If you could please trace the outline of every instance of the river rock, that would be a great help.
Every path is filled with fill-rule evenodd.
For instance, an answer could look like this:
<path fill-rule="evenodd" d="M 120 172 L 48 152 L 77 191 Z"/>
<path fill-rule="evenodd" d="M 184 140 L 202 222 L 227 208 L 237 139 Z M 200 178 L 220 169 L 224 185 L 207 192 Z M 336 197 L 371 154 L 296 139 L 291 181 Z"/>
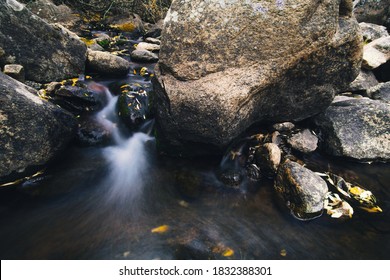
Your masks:
<path fill-rule="evenodd" d="M 88 50 L 87 65 L 87 69 L 92 72 L 96 72 L 101 74 L 113 76 L 123 76 L 127 75 L 131 67 L 130 62 L 120 57 L 106 52 L 98 51 Z"/>
<path fill-rule="evenodd" d="M 367 93 L 370 98 L 377 100 L 385 101 L 386 102 L 390 102 L 390 82 L 385 82 L 387 83 L 381 83 L 369 89 Z"/>
<path fill-rule="evenodd" d="M 79 83 L 79 85 L 71 86 L 73 85 L 61 85 L 58 89 L 54 91 L 54 95 L 53 102 L 75 114 L 79 114 L 85 112 L 93 112 L 102 109 L 107 102 L 107 96 L 102 92 L 97 92 L 90 90 L 86 84 Z M 49 84 L 50 86 L 53 84 Z"/>
<path fill-rule="evenodd" d="M 145 40 L 146 43 L 149 43 L 159 45 L 161 44 L 161 40 L 151 37 L 147 37 Z"/>
<path fill-rule="evenodd" d="M 160 49 L 160 45 L 151 43 L 141 42 L 137 44 L 136 49 L 139 50 L 147 50 L 153 52 L 158 52 Z"/>
<path fill-rule="evenodd" d="M 59 25 L 50 25 L 45 21 L 33 14 L 26 8 L 14 0 L 10 1 L 0 0 L 0 45 L 5 53 L 5 58 L 1 58 L 1 63 L 12 64 L 19 64 L 24 66 L 26 75 L 26 79 L 41 82 L 48 82 L 67 78 L 84 73 L 87 47 L 79 38 L 78 36 Z"/>
<path fill-rule="evenodd" d="M 146 91 L 142 90 L 136 92 L 130 91 L 132 92 L 125 92 L 120 95 L 117 105 L 118 109 L 118 114 L 127 127 L 133 130 L 139 128 L 142 123 L 146 120 L 149 112 L 148 107 L 148 99 Z"/>
<path fill-rule="evenodd" d="M 357 78 L 353 81 L 345 91 L 353 91 L 351 92 L 361 91 L 365 92 L 370 88 L 378 84 L 379 83 L 376 78 L 373 72 L 371 71 L 362 69 L 359 74 Z"/>
<path fill-rule="evenodd" d="M 14 64 L 8 64 L 4 66 L 4 74 L 5 74 L 21 82 L 24 82 L 25 80 L 25 73 L 24 68 L 22 65 Z"/>
<path fill-rule="evenodd" d="M 360 22 L 359 25 L 361 29 L 364 41 L 366 42 L 370 42 L 379 38 L 389 36 L 385 26 L 384 26 L 371 23 Z"/>
<path fill-rule="evenodd" d="M 278 168 L 281 161 L 281 151 L 277 145 L 273 143 L 264 143 L 266 144 L 260 146 L 256 151 L 255 157 L 256 159 L 256 163 L 260 168 L 261 172 L 271 177 L 274 176 Z"/>
<path fill-rule="evenodd" d="M 385 64 L 390 58 L 390 36 L 386 36 L 388 37 L 383 37 L 375 40 L 368 44 L 364 46 L 363 53 L 363 61 L 362 66 L 366 69 L 371 70 L 377 68 L 383 64 Z"/>
<path fill-rule="evenodd" d="M 333 1 L 321 2 L 309 0 L 289 1 L 183 1 L 173 1 L 165 21 L 162 37 L 159 63 L 156 68 L 155 91 L 155 102 L 159 140 L 168 152 L 185 151 L 208 153 L 203 148 L 195 149 L 193 143 L 206 144 L 222 151 L 231 141 L 253 124 L 262 121 L 271 122 L 298 121 L 321 112 L 331 103 L 336 92 L 348 85 L 358 75 L 361 58 L 361 37 L 358 24 L 351 14 L 352 1 Z M 186 149 L 187 144 L 191 144 L 191 149 Z"/>
<path fill-rule="evenodd" d="M 355 98 L 334 103 L 323 113 L 314 118 L 316 125 L 320 128 L 322 135 L 322 144 L 326 152 L 335 156 L 341 156 L 359 160 L 384 160 L 388 161 L 390 158 L 390 104 L 367 98 Z"/>
<path fill-rule="evenodd" d="M 131 59 L 136 62 L 145 62 L 149 63 L 153 62 L 157 62 L 159 58 L 158 55 L 150 51 L 141 49 L 137 49 L 131 52 Z"/>
<path fill-rule="evenodd" d="M 293 123 L 289 122 L 285 122 L 281 123 L 278 123 L 273 125 L 272 128 L 277 131 L 282 132 L 286 132 L 290 131 L 295 128 L 295 125 Z"/>
<path fill-rule="evenodd" d="M 292 148 L 303 153 L 309 153 L 314 151 L 317 149 L 318 139 L 309 129 L 304 129 L 288 138 L 287 142 Z"/>
<path fill-rule="evenodd" d="M 354 10 L 353 10 L 356 17 L 359 22 L 366 22 L 373 23 L 381 25 L 385 25 L 390 15 L 389 2 L 388 0 L 358 0 L 355 4 Z"/>
<path fill-rule="evenodd" d="M 71 114 L 60 108 L 48 102 L 41 99 L 34 94 L 35 90 L 1 73 L 0 75 L 0 178 L 15 173 L 22 172 L 28 168 L 45 164 L 63 149 L 73 137 L 76 126 L 75 118 Z"/>
<path fill-rule="evenodd" d="M 281 165 L 278 171 L 274 186 L 277 193 L 281 198 L 294 216 L 299 219 L 306 220 L 318 217 L 322 214 L 325 196 L 328 191 L 327 183 L 319 176 L 310 170 L 295 162 L 287 161 Z"/>

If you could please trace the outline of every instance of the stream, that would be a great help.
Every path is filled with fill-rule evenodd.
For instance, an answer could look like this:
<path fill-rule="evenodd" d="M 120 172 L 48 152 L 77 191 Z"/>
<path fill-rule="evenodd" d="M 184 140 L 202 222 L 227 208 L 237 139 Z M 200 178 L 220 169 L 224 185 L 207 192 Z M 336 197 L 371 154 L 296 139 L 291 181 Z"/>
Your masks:
<path fill-rule="evenodd" d="M 137 132 L 123 133 L 115 112 L 116 97 L 107 89 L 108 102 L 106 107 L 95 115 L 95 121 L 111 130 L 112 142 L 106 146 L 87 147 L 74 144 L 58 159 L 49 166 L 42 180 L 30 180 L 19 186 L 0 189 L 0 259 L 390 259 L 390 188 L 390 165 L 382 163 L 366 164 L 325 157 L 317 152 L 304 157 L 307 167 L 315 171 L 329 170 L 370 189 L 376 196 L 383 213 L 356 212 L 351 220 L 341 221 L 331 218 L 324 213 L 322 217 L 306 222 L 296 220 L 276 200 L 271 180 L 263 179 L 259 182 L 246 182 L 245 192 L 228 191 L 215 175 L 221 160 L 217 157 L 188 160 L 162 156 L 157 153 L 155 140 L 152 134 L 152 121 L 146 122 Z M 105 86 L 115 81 L 100 82 Z"/>

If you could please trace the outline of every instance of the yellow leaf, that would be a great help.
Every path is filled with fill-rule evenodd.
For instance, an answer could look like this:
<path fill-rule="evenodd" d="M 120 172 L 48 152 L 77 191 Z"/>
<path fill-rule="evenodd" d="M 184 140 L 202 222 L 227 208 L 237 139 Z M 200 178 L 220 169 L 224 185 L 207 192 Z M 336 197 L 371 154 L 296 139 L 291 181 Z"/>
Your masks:
<path fill-rule="evenodd" d="M 364 190 L 357 186 L 350 188 L 349 191 L 351 194 L 356 195 L 361 195 L 364 191 Z"/>
<path fill-rule="evenodd" d="M 287 255 L 287 251 L 284 249 L 283 248 L 280 252 L 280 254 L 282 257 L 286 257 Z"/>
<path fill-rule="evenodd" d="M 370 208 L 369 207 L 365 207 L 361 206 L 360 208 L 370 213 L 372 213 L 383 212 L 383 211 L 379 206 L 375 206 Z"/>
<path fill-rule="evenodd" d="M 234 255 L 234 250 L 230 249 L 232 248 L 227 248 L 223 253 L 222 255 L 225 257 L 230 257 Z"/>
<path fill-rule="evenodd" d="M 151 232 L 154 233 L 164 233 L 169 230 L 169 226 L 167 225 L 163 225 L 152 229 Z"/>

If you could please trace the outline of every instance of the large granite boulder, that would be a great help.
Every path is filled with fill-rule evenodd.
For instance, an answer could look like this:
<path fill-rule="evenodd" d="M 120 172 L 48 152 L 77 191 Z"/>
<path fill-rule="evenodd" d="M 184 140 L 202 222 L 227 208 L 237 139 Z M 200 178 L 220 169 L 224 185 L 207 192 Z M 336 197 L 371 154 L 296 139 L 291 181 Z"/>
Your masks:
<path fill-rule="evenodd" d="M 233 139 L 253 124 L 259 122 L 299 121 L 322 111 L 331 103 L 335 94 L 355 79 L 359 72 L 362 53 L 361 38 L 358 24 L 352 16 L 352 2 L 331 0 L 321 2 L 309 0 L 285 1 L 217 1 L 217 0 L 173 1 L 165 21 L 162 37 L 159 63 L 156 68 L 155 91 L 153 102 L 156 108 L 157 124 L 160 147 L 165 147 L 166 151 L 171 151 L 193 143 L 207 144 L 208 148 L 214 147 L 221 150 Z M 207 149 L 198 150 L 207 154 Z"/>
<path fill-rule="evenodd" d="M 0 46 L 4 53 L 0 58 L 0 68 L 6 64 L 20 64 L 25 68 L 26 79 L 41 82 L 48 82 L 73 77 L 79 74 L 84 73 L 87 47 L 76 35 L 59 25 L 50 25 L 45 21 L 32 13 L 26 8 L 15 0 L 0 0 Z"/>
<path fill-rule="evenodd" d="M 354 97 L 349 99 L 335 102 L 323 113 L 319 115 L 314 119 L 316 124 L 320 128 L 323 142 L 322 144 L 325 151 L 334 156 L 341 156 L 359 160 L 381 160 L 390 161 L 390 104 L 383 102 L 366 98 L 355 99 Z"/>
<path fill-rule="evenodd" d="M 42 165 L 46 163 L 51 159 L 62 149 L 66 146 L 73 136 L 76 128 L 76 123 L 75 118 L 71 114 L 60 108 L 36 96 L 33 89 L 0 72 L 0 182 L 3 177 L 11 174 L 13 175 L 24 171 L 28 168 Z"/>

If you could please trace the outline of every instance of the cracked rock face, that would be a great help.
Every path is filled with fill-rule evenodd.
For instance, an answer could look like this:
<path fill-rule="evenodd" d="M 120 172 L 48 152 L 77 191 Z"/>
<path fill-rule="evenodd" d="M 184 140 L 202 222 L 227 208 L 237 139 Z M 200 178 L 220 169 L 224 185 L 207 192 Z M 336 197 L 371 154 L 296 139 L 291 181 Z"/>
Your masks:
<path fill-rule="evenodd" d="M 156 68 L 155 93 L 153 97 L 157 120 L 158 135 L 161 147 L 167 151 L 184 151 L 189 144 L 205 144 L 218 150 L 224 149 L 229 142 L 254 123 L 267 122 L 299 121 L 322 111 L 330 104 L 336 92 L 345 87 L 356 77 L 359 71 L 362 53 L 361 38 L 357 22 L 352 16 L 352 2 L 329 0 L 319 2 L 309 0 L 289 1 L 285 0 L 267 1 L 248 1 L 225 0 L 194 1 L 178 0 L 173 2 L 166 18 L 163 30 L 159 62 Z M 200 148 L 200 153 L 209 153 L 204 149 Z"/>

